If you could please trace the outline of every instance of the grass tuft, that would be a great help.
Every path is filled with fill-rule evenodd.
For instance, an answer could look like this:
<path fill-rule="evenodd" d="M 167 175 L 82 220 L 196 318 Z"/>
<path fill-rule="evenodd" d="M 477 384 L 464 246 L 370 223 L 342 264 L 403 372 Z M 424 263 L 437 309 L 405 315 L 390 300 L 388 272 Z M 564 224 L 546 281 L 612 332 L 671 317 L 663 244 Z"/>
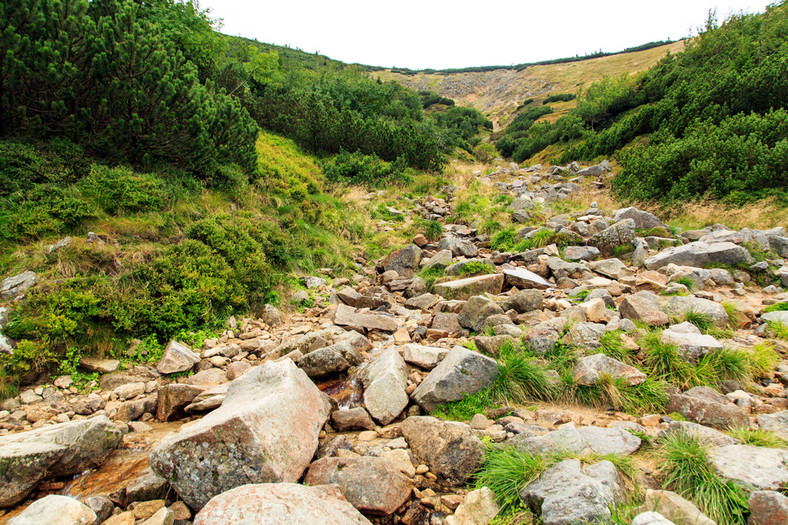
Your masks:
<path fill-rule="evenodd" d="M 764 313 L 774 312 L 777 311 L 788 311 L 788 301 L 784 302 L 781 302 L 770 305 L 765 308 Z"/>
<path fill-rule="evenodd" d="M 740 427 L 729 430 L 728 434 L 732 437 L 739 440 L 744 444 L 769 448 L 784 448 L 788 446 L 788 441 L 782 438 L 774 432 L 762 429 L 753 429 L 746 427 Z"/>
<path fill-rule="evenodd" d="M 499 357 L 499 374 L 491 389 L 493 398 L 501 402 L 507 401 L 519 403 L 535 400 L 548 400 L 553 398 L 555 388 L 547 375 L 546 370 L 533 355 L 505 345 L 501 350 Z"/>
<path fill-rule="evenodd" d="M 695 310 L 691 310 L 686 313 L 684 317 L 684 321 L 688 322 L 694 325 L 703 333 L 707 333 L 714 325 L 712 318 L 707 314 Z"/>

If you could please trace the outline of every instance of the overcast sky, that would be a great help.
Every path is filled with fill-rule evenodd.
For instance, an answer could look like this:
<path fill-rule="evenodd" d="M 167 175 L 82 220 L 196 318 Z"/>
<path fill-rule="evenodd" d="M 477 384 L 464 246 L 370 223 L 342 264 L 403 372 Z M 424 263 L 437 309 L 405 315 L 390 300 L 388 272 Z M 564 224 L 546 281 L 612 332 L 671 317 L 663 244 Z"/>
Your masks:
<path fill-rule="evenodd" d="M 200 0 L 200 8 L 210 8 L 212 17 L 222 19 L 222 32 L 314 52 L 346 62 L 389 67 L 428 68 L 452 68 L 489 65 L 508 65 L 591 53 L 598 50 L 610 52 L 657 40 L 680 39 L 695 33 L 706 20 L 709 9 L 716 9 L 720 21 L 732 12 L 761 12 L 772 2 L 747 0 L 663 0 L 646 2 L 642 0 L 553 1 L 499 0 L 477 1 L 413 0 L 322 0 Z"/>

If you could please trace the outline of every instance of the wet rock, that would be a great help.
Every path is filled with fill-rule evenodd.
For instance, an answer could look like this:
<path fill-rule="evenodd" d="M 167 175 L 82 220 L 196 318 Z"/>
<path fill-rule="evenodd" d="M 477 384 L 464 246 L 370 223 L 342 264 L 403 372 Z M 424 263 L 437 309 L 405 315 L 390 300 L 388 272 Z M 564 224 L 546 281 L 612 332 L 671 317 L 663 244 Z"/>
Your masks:
<path fill-rule="evenodd" d="M 506 284 L 521 289 L 547 289 L 551 287 L 550 283 L 540 276 L 528 270 L 521 268 L 516 268 L 514 269 L 506 269 L 502 270 Z"/>
<path fill-rule="evenodd" d="M 162 374 L 171 374 L 189 370 L 196 364 L 200 362 L 200 356 L 194 352 L 185 345 L 175 340 L 169 342 L 165 349 L 161 360 L 157 365 L 157 370 Z"/>
<path fill-rule="evenodd" d="M 503 310 L 507 311 L 513 309 L 520 314 L 542 309 L 543 305 L 543 295 L 541 291 L 533 289 L 527 290 L 520 290 L 507 298 L 502 305 Z"/>
<path fill-rule="evenodd" d="M 504 274 L 488 274 L 435 284 L 432 289 L 435 294 L 448 299 L 464 300 L 484 293 L 497 294 L 501 292 L 504 281 Z"/>
<path fill-rule="evenodd" d="M 385 271 L 396 271 L 399 276 L 403 278 L 407 278 L 412 277 L 415 271 L 418 270 L 422 257 L 422 250 L 413 243 L 403 249 L 396 251 L 390 255 L 383 261 L 382 265 Z"/>
<path fill-rule="evenodd" d="M 483 460 L 485 447 L 482 442 L 475 436 L 466 424 L 455 422 L 447 422 L 428 416 L 411 416 L 404 421 L 401 426 L 403 435 L 415 456 L 431 469 L 429 470 L 450 486 L 462 486 L 478 468 Z"/>
<path fill-rule="evenodd" d="M 723 479 L 737 481 L 748 487 L 763 490 L 778 490 L 788 482 L 788 451 L 781 449 L 766 448 L 749 445 L 728 445 L 728 446 L 712 448 L 709 453 L 711 463 Z"/>
<path fill-rule="evenodd" d="M 432 347 L 415 344 L 406 344 L 403 349 L 403 357 L 406 363 L 417 366 L 423 369 L 430 370 L 434 368 L 438 363 L 444 359 L 448 352 L 448 349 L 436 347 Z"/>
<path fill-rule="evenodd" d="M 384 458 L 376 457 L 338 458 L 331 457 L 320 459 L 311 464 L 303 482 L 310 486 L 330 484 L 337 484 L 348 501 L 358 510 L 369 514 L 390 515 L 410 497 L 411 487 L 409 480 Z"/>
<path fill-rule="evenodd" d="M 461 326 L 477 332 L 482 330 L 486 319 L 491 316 L 501 314 L 505 314 L 503 310 L 494 300 L 487 296 L 477 295 L 469 299 L 463 306 L 457 318 L 458 322 Z"/>
<path fill-rule="evenodd" d="M 483 487 L 467 494 L 452 516 L 447 516 L 444 523 L 447 525 L 486 525 L 496 516 L 500 509 L 496 501 L 494 493 L 487 487 Z"/>
<path fill-rule="evenodd" d="M 583 468 L 579 460 L 569 459 L 560 462 L 543 473 L 539 478 L 528 485 L 520 492 L 520 497 L 537 515 L 541 515 L 542 522 L 546 525 L 567 525 L 587 521 L 591 522 L 610 518 L 610 507 L 622 499 L 623 493 L 622 487 L 616 467 L 607 460 Z"/>
<path fill-rule="evenodd" d="M 366 369 L 362 379 L 364 386 L 364 405 L 374 419 L 383 425 L 388 424 L 404 410 L 408 403 L 409 399 L 405 390 L 407 386 L 407 376 L 405 362 L 396 348 L 390 348 L 382 353 L 371 362 Z"/>
<path fill-rule="evenodd" d="M 370 312 L 359 311 L 349 306 L 343 305 L 338 305 L 333 320 L 336 325 L 349 327 L 353 329 L 362 330 L 378 330 L 386 332 L 392 332 L 396 331 L 399 325 L 395 319 L 382 315 Z"/>
<path fill-rule="evenodd" d="M 9 525 L 92 525 L 97 519 L 96 513 L 89 507 L 73 498 L 59 495 L 49 495 L 32 503 L 20 514 L 8 521 Z"/>
<path fill-rule="evenodd" d="M 341 342 L 311 352 L 297 360 L 296 363 L 300 368 L 304 370 L 309 377 L 320 377 L 332 374 L 343 372 L 354 366 L 359 365 L 364 359 L 362 355 L 348 342 Z"/>
<path fill-rule="evenodd" d="M 197 422 L 184 428 L 177 434 L 164 439 L 151 453 L 150 462 L 153 471 L 171 482 L 174 489 L 192 509 L 200 509 L 214 496 L 232 488 L 252 482 L 293 482 L 299 479 L 311 460 L 318 446 L 318 434 L 328 418 L 329 403 L 304 372 L 296 367 L 292 361 L 287 360 L 279 362 L 269 362 L 253 369 L 231 383 L 221 407 L 210 413 Z"/>
<path fill-rule="evenodd" d="M 731 242 L 722 242 L 710 244 L 703 242 L 692 242 L 682 246 L 669 248 L 645 260 L 646 269 L 655 270 L 672 263 L 676 265 L 703 268 L 712 263 L 721 263 L 726 265 L 735 266 L 741 263 L 752 264 L 754 260 L 746 249 Z"/>
<path fill-rule="evenodd" d="M 754 491 L 749 498 L 749 507 L 750 513 L 748 525 L 770 525 L 782 523 L 788 523 L 788 497 L 776 491 Z"/>
<path fill-rule="evenodd" d="M 608 376 L 614 379 L 625 378 L 630 386 L 639 384 L 645 381 L 647 377 L 644 373 L 633 367 L 622 362 L 607 356 L 602 353 L 594 355 L 580 358 L 575 366 L 574 375 L 575 380 L 578 384 L 585 385 L 589 385 L 596 384 L 603 375 Z"/>
<path fill-rule="evenodd" d="M 235 525 L 245 523 L 253 523 L 259 525 L 278 525 L 288 523 L 305 523 L 343 525 L 370 525 L 369 521 L 346 500 L 337 487 L 312 487 L 291 483 L 265 483 L 244 485 L 225 492 L 212 498 L 195 517 L 194 525 Z"/>
<path fill-rule="evenodd" d="M 474 393 L 491 385 L 499 373 L 497 362 L 493 359 L 459 346 L 455 346 L 437 366 L 432 370 L 424 381 L 412 393 L 412 399 L 425 410 L 431 412 L 440 404 L 461 399 L 466 395 Z"/>
<path fill-rule="evenodd" d="M 659 326 L 668 324 L 669 320 L 667 314 L 660 310 L 660 302 L 658 296 L 652 292 L 646 291 L 642 291 L 626 297 L 619 306 L 619 311 L 623 317 L 635 321 L 640 321 L 652 326 Z"/>
<path fill-rule="evenodd" d="M 727 398 L 710 388 L 701 386 L 693 388 L 683 393 L 671 394 L 667 412 L 677 412 L 686 418 L 700 424 L 723 430 L 736 427 L 748 425 L 749 420 L 746 412 Z"/>
<path fill-rule="evenodd" d="M 0 282 L 0 297 L 7 299 L 13 298 L 23 293 L 36 284 L 37 280 L 37 276 L 35 272 L 30 271 L 26 271 L 16 275 L 5 279 Z"/>
<path fill-rule="evenodd" d="M 88 469 L 100 466 L 122 439 L 121 431 L 105 416 L 99 416 L 90 419 L 63 423 L 25 432 L 0 437 L 0 463 L 3 467 L 0 471 L 0 507 L 7 507 L 16 504 L 26 497 L 40 481 L 49 477 L 65 476 L 80 473 Z"/>

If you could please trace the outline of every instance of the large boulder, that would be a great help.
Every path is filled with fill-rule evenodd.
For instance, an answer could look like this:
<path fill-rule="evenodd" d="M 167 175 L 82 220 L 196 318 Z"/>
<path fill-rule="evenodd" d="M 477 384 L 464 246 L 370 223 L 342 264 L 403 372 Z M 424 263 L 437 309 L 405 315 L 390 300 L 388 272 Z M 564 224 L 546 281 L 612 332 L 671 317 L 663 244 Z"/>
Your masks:
<path fill-rule="evenodd" d="M 647 377 L 644 373 L 637 369 L 602 353 L 597 354 L 580 358 L 576 364 L 574 370 L 574 378 L 577 383 L 583 385 L 592 385 L 598 383 L 603 376 L 607 376 L 613 379 L 624 378 L 630 386 L 639 384 L 644 382 Z"/>
<path fill-rule="evenodd" d="M 457 318 L 458 323 L 463 327 L 477 332 L 481 331 L 487 318 L 495 315 L 504 313 L 503 309 L 490 297 L 482 295 L 478 295 L 470 298 L 463 306 Z"/>
<path fill-rule="evenodd" d="M 583 468 L 580 461 L 575 459 L 568 459 L 560 462 L 546 471 L 536 480 L 527 485 L 520 493 L 520 497 L 537 515 L 541 515 L 542 523 L 546 525 L 568 525 L 586 522 L 594 522 L 607 519 L 611 516 L 610 507 L 622 500 L 624 492 L 616 467 L 610 461 L 603 461 Z"/>
<path fill-rule="evenodd" d="M 403 351 L 403 359 L 409 364 L 416 366 L 420 368 L 429 370 L 434 368 L 438 363 L 444 359 L 448 352 L 445 348 L 427 346 L 416 344 L 405 344 Z"/>
<path fill-rule="evenodd" d="M 748 425 L 749 421 L 747 413 L 740 407 L 735 404 L 725 396 L 708 387 L 701 386 L 690 389 L 685 393 L 671 394 L 667 412 L 677 412 L 686 418 L 700 424 L 723 430 Z"/>
<path fill-rule="evenodd" d="M 454 237 L 443 237 L 438 244 L 438 250 L 449 250 L 455 258 L 461 256 L 468 258 L 476 257 L 478 254 L 478 250 L 474 244 L 466 240 L 462 240 Z"/>
<path fill-rule="evenodd" d="M 39 482 L 47 478 L 74 475 L 100 466 L 122 440 L 122 432 L 105 416 L 98 416 L 90 419 L 75 421 L 44 427 L 34 430 L 0 437 L 0 507 L 7 507 L 17 504 L 27 496 Z"/>
<path fill-rule="evenodd" d="M 88 506 L 73 498 L 60 495 L 49 495 L 32 503 L 22 513 L 8 521 L 8 525 L 93 525 L 97 519 L 96 513 Z"/>
<path fill-rule="evenodd" d="M 661 342 L 668 343 L 676 345 L 679 349 L 680 355 L 689 361 L 694 362 L 710 352 L 720 350 L 724 347 L 713 336 L 697 333 L 667 329 L 662 332 Z"/>
<path fill-rule="evenodd" d="M 427 416 L 410 416 L 402 423 L 401 428 L 404 437 L 416 457 L 430 468 L 431 472 L 438 476 L 441 480 L 451 486 L 463 486 L 478 468 L 484 459 L 485 446 L 472 432 L 469 426 L 458 422 L 448 422 Z"/>
<path fill-rule="evenodd" d="M 614 248 L 631 243 L 635 238 L 635 221 L 631 219 L 623 219 L 615 223 L 601 232 L 594 235 L 588 241 L 591 246 L 596 246 L 602 253 L 611 253 Z"/>
<path fill-rule="evenodd" d="M 562 331 L 565 325 L 566 320 L 562 318 L 556 318 L 540 323 L 533 327 L 525 336 L 524 341 L 532 352 L 539 354 L 543 354 L 552 350 L 561 337 Z"/>
<path fill-rule="evenodd" d="M 444 525 L 486 525 L 498 514 L 500 507 L 496 501 L 495 494 L 487 487 L 482 487 L 467 494 L 460 505 L 456 509 L 454 514 L 445 518 Z"/>
<path fill-rule="evenodd" d="M 169 342 L 165 349 L 161 360 L 157 365 L 158 372 L 166 375 L 190 370 L 195 364 L 200 362 L 200 356 L 185 345 L 174 340 Z"/>
<path fill-rule="evenodd" d="M 633 207 L 617 209 L 613 214 L 613 220 L 618 221 L 625 219 L 632 219 L 635 223 L 635 229 L 643 229 L 662 228 L 668 231 L 669 227 L 653 214 Z"/>
<path fill-rule="evenodd" d="M 605 428 L 593 426 L 579 427 L 577 431 L 581 437 L 585 440 L 591 450 L 600 454 L 609 454 L 630 455 L 636 452 L 641 446 L 641 439 L 636 436 L 632 433 L 622 428 Z"/>
<path fill-rule="evenodd" d="M 550 283 L 540 276 L 530 271 L 523 268 L 512 268 L 502 270 L 506 284 L 516 287 L 519 289 L 547 289 L 551 287 Z"/>
<path fill-rule="evenodd" d="M 651 291 L 642 291 L 626 297 L 619 306 L 619 311 L 622 317 L 636 321 L 640 321 L 652 326 L 660 326 L 669 323 L 668 315 L 661 311 L 659 297 Z"/>
<path fill-rule="evenodd" d="M 345 326 L 359 331 L 370 330 L 377 330 L 387 332 L 394 332 L 400 327 L 395 319 L 379 314 L 368 311 L 359 311 L 349 306 L 341 304 L 337 306 L 334 317 L 334 324 L 341 326 Z"/>
<path fill-rule="evenodd" d="M 748 445 L 729 445 L 722 447 L 715 447 L 710 450 L 710 462 L 723 479 L 735 481 L 750 489 L 763 490 L 778 490 L 788 483 L 788 450 L 770 448 Z"/>
<path fill-rule="evenodd" d="M 498 375 L 499 371 L 497 362 L 493 359 L 460 346 L 455 346 L 437 366 L 429 373 L 427 377 L 412 393 L 413 400 L 429 413 L 443 403 L 459 400 L 467 395 L 472 394 L 491 385 Z"/>
<path fill-rule="evenodd" d="M 681 318 L 692 312 L 705 315 L 710 318 L 713 323 L 721 328 L 727 327 L 729 317 L 724 307 L 719 303 L 705 299 L 689 296 L 672 296 L 660 298 L 660 304 L 661 310 L 671 317 Z"/>
<path fill-rule="evenodd" d="M 364 386 L 364 405 L 372 417 L 382 425 L 386 425 L 396 418 L 406 407 L 409 401 L 406 391 L 407 383 L 406 364 L 396 348 L 390 348 L 374 359 L 368 365 L 362 378 Z"/>
<path fill-rule="evenodd" d="M 299 479 L 310 462 L 318 446 L 318 435 L 328 417 L 330 407 L 326 398 L 302 370 L 289 360 L 269 362 L 252 369 L 231 383 L 221 406 L 198 421 L 181 429 L 179 433 L 164 439 L 149 456 L 152 471 L 168 480 L 186 504 L 196 510 L 200 509 L 213 497 L 229 489 L 250 483 L 283 482 L 294 482 Z"/>
<path fill-rule="evenodd" d="M 383 457 L 324 457 L 311 464 L 304 478 L 304 484 L 312 486 L 316 485 L 337 484 L 348 501 L 358 510 L 369 514 L 390 515 L 410 497 L 412 488 L 409 480 L 395 468 L 393 464 Z"/>
<path fill-rule="evenodd" d="M 311 487 L 293 483 L 265 483 L 263 484 L 248 484 L 234 488 L 212 498 L 195 517 L 194 525 L 238 525 L 253 524 L 257 525 L 304 524 L 359 525 L 370 525 L 369 521 L 348 502 L 337 487 Z"/>
<path fill-rule="evenodd" d="M 755 261 L 746 249 L 731 242 L 708 243 L 697 241 L 685 245 L 666 249 L 659 253 L 646 259 L 645 265 L 648 270 L 655 270 L 672 263 L 681 266 L 687 266 L 703 268 L 712 263 L 720 263 L 732 266 L 742 263 L 751 264 Z"/>
<path fill-rule="evenodd" d="M 178 383 L 174 383 L 161 386 L 158 390 L 157 395 L 157 420 L 164 422 L 181 418 L 185 416 L 185 407 L 189 405 L 197 396 L 205 390 L 201 387 Z"/>
<path fill-rule="evenodd" d="M 598 261 L 593 261 L 589 263 L 589 268 L 595 272 L 610 278 L 616 280 L 631 276 L 632 272 L 623 262 L 616 258 L 611 258 Z"/>
<path fill-rule="evenodd" d="M 414 244 L 412 244 L 402 249 L 394 252 L 385 259 L 382 265 L 385 271 L 396 271 L 399 276 L 405 278 L 412 277 L 414 272 L 418 270 L 422 257 L 422 250 Z"/>
<path fill-rule="evenodd" d="M 473 296 L 479 295 L 484 293 L 497 294 L 501 292 L 504 281 L 504 274 L 486 274 L 463 279 L 435 284 L 432 290 L 435 294 L 450 300 L 465 300 Z"/>

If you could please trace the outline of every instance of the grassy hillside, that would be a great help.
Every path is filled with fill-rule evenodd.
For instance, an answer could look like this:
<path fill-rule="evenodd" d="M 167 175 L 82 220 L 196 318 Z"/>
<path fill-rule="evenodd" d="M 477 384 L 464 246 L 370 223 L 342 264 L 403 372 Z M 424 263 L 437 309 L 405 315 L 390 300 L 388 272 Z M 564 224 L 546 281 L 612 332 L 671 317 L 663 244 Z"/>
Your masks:
<path fill-rule="evenodd" d="M 500 69 L 489 71 L 442 73 L 431 73 L 417 72 L 411 75 L 386 70 L 372 73 L 385 81 L 394 80 L 413 89 L 433 91 L 480 110 L 496 124 L 496 130 L 508 124 L 513 114 L 525 99 L 533 98 L 538 103 L 553 93 L 575 93 L 582 87 L 608 76 L 616 76 L 626 72 L 631 74 L 648 69 L 669 53 L 675 53 L 684 49 L 683 41 L 645 50 L 571 62 L 528 66 L 521 70 L 513 69 Z M 544 120 L 555 120 L 576 105 L 573 101 L 554 105 L 555 113 Z"/>

